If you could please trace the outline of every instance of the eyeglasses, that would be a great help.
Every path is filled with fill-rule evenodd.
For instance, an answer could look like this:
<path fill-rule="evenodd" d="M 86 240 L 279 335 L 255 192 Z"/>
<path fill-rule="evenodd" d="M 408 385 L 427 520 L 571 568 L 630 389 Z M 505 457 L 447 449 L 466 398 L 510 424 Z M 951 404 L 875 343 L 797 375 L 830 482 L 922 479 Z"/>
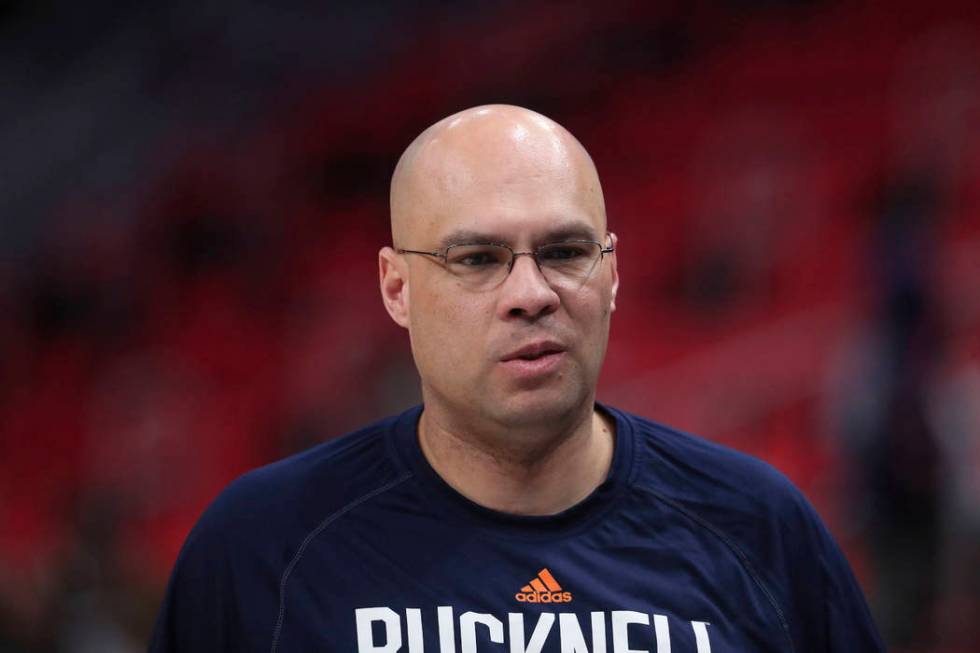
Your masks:
<path fill-rule="evenodd" d="M 518 256 L 531 256 L 548 283 L 555 286 L 564 286 L 580 284 L 588 278 L 604 254 L 615 252 L 615 247 L 604 248 L 600 242 L 589 240 L 567 240 L 538 246 L 534 251 L 517 252 L 507 245 L 495 243 L 454 244 L 438 251 L 425 251 L 402 249 L 395 250 L 401 254 L 417 254 L 442 259 L 447 270 L 470 289 L 479 291 L 492 289 L 501 284 L 510 273 Z"/>

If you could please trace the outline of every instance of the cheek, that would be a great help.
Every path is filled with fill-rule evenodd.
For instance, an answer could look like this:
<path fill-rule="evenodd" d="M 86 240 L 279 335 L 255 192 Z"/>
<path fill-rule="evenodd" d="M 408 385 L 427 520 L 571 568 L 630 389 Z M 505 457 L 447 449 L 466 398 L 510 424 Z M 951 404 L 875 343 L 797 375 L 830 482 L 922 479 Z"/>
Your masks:
<path fill-rule="evenodd" d="M 586 287 L 563 298 L 563 302 L 569 315 L 582 332 L 589 333 L 599 332 L 603 330 L 611 315 L 611 294 L 606 289 Z"/>
<path fill-rule="evenodd" d="M 580 355 L 589 369 L 600 365 L 605 353 L 612 313 L 610 306 L 611 295 L 601 289 L 589 289 L 566 298 L 565 307 L 575 330 L 580 340 Z"/>
<path fill-rule="evenodd" d="M 485 336 L 486 330 L 484 314 L 476 305 L 445 299 L 454 295 L 444 294 L 424 297 L 426 301 L 415 304 L 412 309 L 412 326 L 411 333 L 413 350 L 421 373 L 433 376 L 462 378 L 477 372 L 471 368 L 481 359 L 486 347 Z"/>

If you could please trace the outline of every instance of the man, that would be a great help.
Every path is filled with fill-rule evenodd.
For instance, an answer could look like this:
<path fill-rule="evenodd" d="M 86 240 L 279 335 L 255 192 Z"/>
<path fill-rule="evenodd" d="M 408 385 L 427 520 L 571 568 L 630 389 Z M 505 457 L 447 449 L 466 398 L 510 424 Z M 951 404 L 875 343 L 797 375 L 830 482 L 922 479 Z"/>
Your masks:
<path fill-rule="evenodd" d="M 392 246 L 379 251 L 381 293 L 390 316 L 409 333 L 425 405 L 241 477 L 218 498 L 190 535 L 177 563 L 151 646 L 152 651 L 329 651 L 339 653 L 471 653 L 495 651 L 555 653 L 883 651 L 849 566 L 808 503 L 781 475 L 759 461 L 594 402 L 617 290 L 616 236 L 607 231 L 603 197 L 596 170 L 584 148 L 563 128 L 541 115 L 513 106 L 486 106 L 463 111 L 430 127 L 405 151 L 393 175 L 391 194 Z"/>

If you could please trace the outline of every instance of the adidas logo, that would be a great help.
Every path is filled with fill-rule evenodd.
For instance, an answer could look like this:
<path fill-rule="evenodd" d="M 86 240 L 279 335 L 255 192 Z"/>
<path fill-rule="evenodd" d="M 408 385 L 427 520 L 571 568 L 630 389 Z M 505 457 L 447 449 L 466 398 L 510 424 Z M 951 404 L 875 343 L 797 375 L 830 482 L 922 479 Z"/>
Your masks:
<path fill-rule="evenodd" d="M 544 568 L 526 585 L 515 595 L 515 599 L 520 602 L 537 603 L 566 603 L 572 601 L 572 592 L 562 591 L 562 587 L 555 579 L 548 569 Z"/>

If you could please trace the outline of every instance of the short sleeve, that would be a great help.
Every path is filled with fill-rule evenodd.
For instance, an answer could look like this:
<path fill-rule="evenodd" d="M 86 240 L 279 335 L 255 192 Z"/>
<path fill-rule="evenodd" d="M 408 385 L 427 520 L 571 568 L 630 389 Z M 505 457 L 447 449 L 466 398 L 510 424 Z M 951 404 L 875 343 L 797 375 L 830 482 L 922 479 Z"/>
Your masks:
<path fill-rule="evenodd" d="M 844 555 L 823 524 L 817 523 L 823 539 L 821 557 L 821 569 L 824 581 L 824 595 L 829 651 L 879 651 L 883 653 L 886 650 L 875 625 L 863 593 Z"/>
<path fill-rule="evenodd" d="M 228 553 L 218 537 L 210 536 L 199 525 L 187 539 L 172 573 L 149 646 L 150 653 L 197 653 L 231 651 L 238 650 L 235 633 L 234 598 Z"/>
<path fill-rule="evenodd" d="M 290 540 L 266 510 L 255 510 L 263 488 L 244 477 L 227 488 L 206 511 L 187 538 L 172 572 L 149 646 L 149 653 L 206 653 L 268 651 L 279 612 L 279 582 Z"/>
<path fill-rule="evenodd" d="M 807 612 L 818 616 L 823 623 L 818 639 L 821 644 L 804 649 L 816 653 L 855 651 L 884 653 L 886 650 L 875 625 L 863 593 L 842 551 L 825 525 L 811 505 L 800 495 L 803 510 L 808 523 L 806 531 L 806 546 L 802 547 L 805 556 L 815 563 L 819 588 L 818 592 L 799 592 L 810 596 L 815 603 Z M 804 559 L 800 564 L 808 564 Z"/>

